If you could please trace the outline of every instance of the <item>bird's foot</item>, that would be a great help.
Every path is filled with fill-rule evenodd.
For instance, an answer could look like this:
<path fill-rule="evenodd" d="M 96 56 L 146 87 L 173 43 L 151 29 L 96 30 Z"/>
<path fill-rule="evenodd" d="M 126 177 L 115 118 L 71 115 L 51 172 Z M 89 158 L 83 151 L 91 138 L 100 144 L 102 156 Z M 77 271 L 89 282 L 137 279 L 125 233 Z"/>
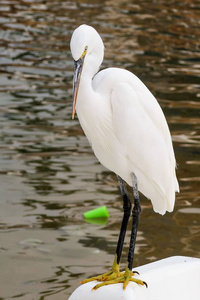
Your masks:
<path fill-rule="evenodd" d="M 95 290 L 103 286 L 113 284 L 119 283 L 123 283 L 123 289 L 125 290 L 129 282 L 131 281 L 141 285 L 146 285 L 147 288 L 147 283 L 139 279 L 132 277 L 136 274 L 135 273 L 139 274 L 139 273 L 135 271 L 131 271 L 128 267 L 128 265 L 127 264 L 125 272 L 120 272 L 119 269 L 119 265 L 117 262 L 117 257 L 115 254 L 115 258 L 113 263 L 112 270 L 103 274 L 86 279 L 81 282 L 82 284 L 93 281 L 98 281 L 102 282 L 98 284 L 93 287 L 93 290 Z"/>
<path fill-rule="evenodd" d="M 117 264 L 117 258 L 115 255 L 115 257 L 111 271 L 104 273 L 100 275 L 89 278 L 82 281 L 81 280 L 81 284 L 88 283 L 86 282 L 96 281 L 94 280 L 103 282 L 105 281 L 108 282 L 106 281 L 111 281 L 117 278 L 118 277 L 120 277 L 122 273 L 119 270 L 119 264 Z"/>
<path fill-rule="evenodd" d="M 93 290 L 95 290 L 103 286 L 113 284 L 119 283 L 123 283 L 123 290 L 125 290 L 129 282 L 134 282 L 140 285 L 144 285 L 148 288 L 147 283 L 139 279 L 131 277 L 134 276 L 136 272 L 135 273 L 128 269 L 128 266 L 125 271 L 125 272 L 120 273 L 120 275 L 110 280 L 105 280 L 101 283 L 98 284 L 93 287 Z"/>

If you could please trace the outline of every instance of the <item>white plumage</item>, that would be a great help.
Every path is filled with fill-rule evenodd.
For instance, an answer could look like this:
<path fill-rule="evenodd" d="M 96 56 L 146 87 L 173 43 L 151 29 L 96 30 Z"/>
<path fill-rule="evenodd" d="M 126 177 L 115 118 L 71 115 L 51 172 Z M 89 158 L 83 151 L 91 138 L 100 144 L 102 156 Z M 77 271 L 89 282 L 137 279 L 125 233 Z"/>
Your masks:
<path fill-rule="evenodd" d="M 103 60 L 104 52 L 104 46 L 101 38 L 97 32 L 93 27 L 86 25 L 81 25 L 74 32 L 70 43 L 72 55 L 75 61 L 81 61 L 82 65 L 79 78 L 78 87 L 74 85 L 74 90 L 77 90 L 74 101 L 74 115 L 75 107 L 81 125 L 91 145 L 95 155 L 101 164 L 118 175 L 132 187 L 132 172 L 136 175 L 138 182 L 138 190 L 151 200 L 154 211 L 163 214 L 167 211 L 172 211 L 174 206 L 175 197 L 175 193 L 179 188 L 175 172 L 176 164 L 171 137 L 167 123 L 163 113 L 157 101 L 151 93 L 138 77 L 126 70 L 117 68 L 108 68 L 97 73 Z"/>

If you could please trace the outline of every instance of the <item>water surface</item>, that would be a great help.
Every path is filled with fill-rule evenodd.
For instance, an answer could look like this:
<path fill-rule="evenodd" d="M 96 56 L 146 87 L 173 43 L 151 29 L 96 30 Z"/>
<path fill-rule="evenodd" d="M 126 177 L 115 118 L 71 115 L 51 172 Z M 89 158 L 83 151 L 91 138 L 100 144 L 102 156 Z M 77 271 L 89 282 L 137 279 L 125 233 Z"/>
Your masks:
<path fill-rule="evenodd" d="M 102 68 L 113 66 L 125 68 L 135 73 L 149 88 L 157 98 L 165 113 L 172 135 L 178 167 L 177 173 L 181 190 L 177 197 L 174 212 L 163 217 L 153 212 L 150 202 L 141 196 L 142 212 L 135 254 L 134 267 L 166 257 L 176 255 L 199 257 L 200 235 L 200 195 L 199 191 L 200 177 L 200 50 L 200 5 L 198 0 L 192 1 L 135 1 L 109 0 L 100 1 L 28 0 L 2 0 L 0 4 L 0 178 L 1 185 L 0 204 L 0 299 L 7 300 L 16 299 L 29 300 L 58 299 L 67 299 L 81 279 L 108 270 L 112 263 L 122 214 L 122 204 L 115 175 L 102 167 L 94 156 L 76 118 L 71 120 L 73 62 L 69 48 L 69 43 L 72 32 L 79 24 L 86 23 L 92 25 L 100 32 L 106 46 L 105 59 Z M 106 204 L 111 216 L 106 224 L 90 224 L 83 220 L 83 212 Z M 126 264 L 127 238 L 123 252 L 122 267 Z"/>

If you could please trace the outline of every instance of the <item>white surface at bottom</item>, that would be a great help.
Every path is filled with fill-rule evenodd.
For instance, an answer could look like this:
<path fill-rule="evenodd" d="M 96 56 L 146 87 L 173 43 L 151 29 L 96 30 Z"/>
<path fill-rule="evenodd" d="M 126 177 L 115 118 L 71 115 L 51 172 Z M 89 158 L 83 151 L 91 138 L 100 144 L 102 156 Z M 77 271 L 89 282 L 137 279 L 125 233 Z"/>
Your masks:
<path fill-rule="evenodd" d="M 69 300 L 135 300 L 133 299 L 142 300 L 200 300 L 200 259 L 180 256 L 174 256 L 141 266 L 135 269 L 141 274 L 134 276 L 143 280 L 148 284 L 148 288 L 144 287 L 130 281 L 125 291 L 122 289 L 122 283 L 105 286 L 92 291 L 97 282 L 93 281 L 79 286 L 70 297 Z"/>

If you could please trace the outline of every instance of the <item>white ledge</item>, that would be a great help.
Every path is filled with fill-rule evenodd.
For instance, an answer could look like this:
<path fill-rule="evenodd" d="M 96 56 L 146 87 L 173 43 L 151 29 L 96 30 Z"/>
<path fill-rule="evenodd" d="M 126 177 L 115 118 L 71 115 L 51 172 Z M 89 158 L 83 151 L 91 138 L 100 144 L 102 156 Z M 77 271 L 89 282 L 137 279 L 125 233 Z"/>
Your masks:
<path fill-rule="evenodd" d="M 125 291 L 123 289 L 121 283 L 102 287 L 92 291 L 92 288 L 96 285 L 97 281 L 90 282 L 79 286 L 70 297 L 69 300 L 132 300 L 136 299 L 139 300 L 200 300 L 200 259 L 180 256 L 175 256 L 154 262 L 135 268 L 140 274 L 134 276 L 143 280 L 148 284 L 148 288 L 144 287 L 132 282 L 129 283 Z"/>

